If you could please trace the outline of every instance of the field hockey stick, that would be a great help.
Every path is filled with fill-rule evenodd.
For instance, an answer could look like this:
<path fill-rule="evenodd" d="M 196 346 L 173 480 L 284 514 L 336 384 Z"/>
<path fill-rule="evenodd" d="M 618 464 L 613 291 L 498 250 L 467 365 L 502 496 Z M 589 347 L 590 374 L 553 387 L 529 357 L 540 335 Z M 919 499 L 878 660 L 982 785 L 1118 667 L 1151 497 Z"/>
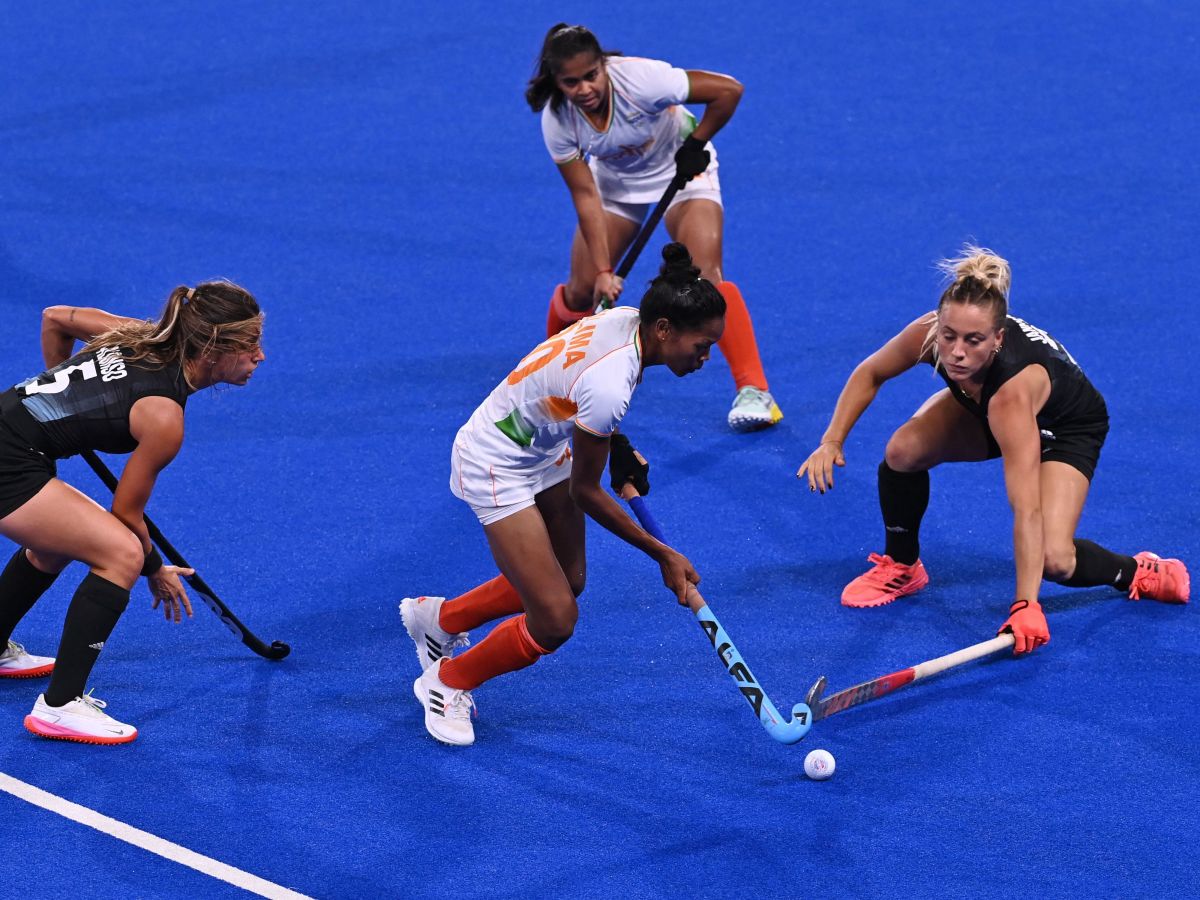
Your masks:
<path fill-rule="evenodd" d="M 822 700 L 822 695 L 826 685 L 826 678 L 822 675 L 809 691 L 806 700 L 813 721 L 818 721 L 843 710 L 878 698 L 914 682 L 930 677 L 952 668 L 1012 647 L 1014 643 L 1014 637 L 1010 632 L 941 657 L 872 680 L 843 690 Z"/>
<path fill-rule="evenodd" d="M 247 629 L 198 573 L 184 578 L 196 593 L 200 595 L 206 604 L 241 642 L 259 655 L 271 660 L 281 660 L 290 653 L 290 645 L 276 640 L 269 646 Z M 174 566 L 182 568 L 193 568 L 170 543 L 148 516 L 143 516 L 151 539 Z M 103 462 L 91 450 L 84 450 L 80 454 L 109 490 L 115 493 L 119 481 Z"/>
<path fill-rule="evenodd" d="M 780 714 L 703 598 L 693 586 L 689 585 L 689 605 L 712 646 L 764 728 L 771 737 L 784 744 L 793 744 L 802 739 L 810 729 L 813 718 L 807 705 L 802 703 L 794 705 L 791 721 L 787 720 Z M 645 531 L 661 542 L 666 543 L 663 532 L 642 498 L 630 483 L 621 489 L 621 495 L 627 502 Z"/>
<path fill-rule="evenodd" d="M 620 263 L 614 275 L 623 280 L 627 277 L 665 212 L 677 193 L 686 183 L 674 178 L 641 228 L 637 236 Z M 597 312 L 610 308 L 613 304 L 610 298 L 602 297 L 596 309 Z"/>

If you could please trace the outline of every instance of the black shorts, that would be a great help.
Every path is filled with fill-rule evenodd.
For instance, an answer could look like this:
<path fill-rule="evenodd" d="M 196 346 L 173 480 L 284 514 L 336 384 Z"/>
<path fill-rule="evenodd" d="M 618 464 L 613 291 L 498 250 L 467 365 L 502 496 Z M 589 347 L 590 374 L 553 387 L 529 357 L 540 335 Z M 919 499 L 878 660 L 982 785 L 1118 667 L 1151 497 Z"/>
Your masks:
<path fill-rule="evenodd" d="M 35 496 L 56 474 L 56 465 L 53 459 L 38 451 L 29 447 L 28 443 L 18 436 L 0 418 L 0 520 L 15 511 Z"/>
<path fill-rule="evenodd" d="M 1041 462 L 1057 461 L 1067 464 L 1081 472 L 1090 482 L 1093 477 L 1108 430 L 1106 422 L 1087 429 L 1057 434 L 1042 430 L 1041 435 Z M 990 430 L 985 427 L 989 450 L 988 459 L 1001 457 L 1001 450 Z"/>

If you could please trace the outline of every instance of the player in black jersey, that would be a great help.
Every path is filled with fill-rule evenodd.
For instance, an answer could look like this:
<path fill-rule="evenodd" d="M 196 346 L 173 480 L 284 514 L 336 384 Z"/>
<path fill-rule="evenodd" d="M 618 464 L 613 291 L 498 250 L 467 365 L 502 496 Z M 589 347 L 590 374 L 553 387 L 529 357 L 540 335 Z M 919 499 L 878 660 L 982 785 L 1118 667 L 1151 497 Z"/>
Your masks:
<path fill-rule="evenodd" d="M 1181 604 L 1189 599 L 1189 576 L 1184 563 L 1145 552 L 1126 557 L 1074 536 L 1109 424 L 1105 402 L 1064 347 L 1043 331 L 1006 313 L 1010 274 L 1008 263 L 988 250 L 968 245 L 957 259 L 943 261 L 941 267 L 953 279 L 940 298 L 937 310 L 916 320 L 858 366 L 843 389 L 820 445 L 797 471 L 815 492 L 833 488 L 832 467 L 844 465 L 843 441 L 884 382 L 921 363 L 932 364 L 948 386 L 930 398 L 890 439 L 877 475 L 886 534 L 885 555 L 871 554 L 872 569 L 846 586 L 841 603 L 855 607 L 877 607 L 918 590 L 930 581 L 919 558 L 918 530 L 929 498 L 929 469 L 943 462 L 979 461 L 1003 456 L 1006 488 L 1014 514 L 1016 593 L 1009 617 L 1000 630 L 1014 633 L 1014 653 L 1026 653 L 1049 640 L 1048 627 L 1037 597 L 1042 578 L 1070 586 L 1111 585 L 1131 596 Z"/>
<path fill-rule="evenodd" d="M 24 724 L 30 731 L 46 737 L 92 743 L 124 743 L 136 739 L 137 729 L 103 713 L 104 704 L 83 691 L 92 668 L 126 605 L 139 573 L 147 576 L 156 609 L 161 603 L 167 619 L 177 622 L 192 609 L 179 577 L 192 571 L 164 565 L 150 541 L 143 515 L 158 475 L 178 453 L 184 436 L 184 408 L 190 393 L 220 383 L 244 385 L 264 358 L 261 342 L 263 316 L 253 295 L 228 281 L 215 281 L 173 290 L 158 321 L 132 320 L 92 308 L 50 307 L 43 313 L 42 350 L 49 370 L 0 394 L 0 533 L 21 545 L 0 576 L 0 677 L 52 676 Z M 29 654 L 10 638 L 19 621 L 73 559 L 91 568 L 71 600 L 56 660 Z M 55 461 L 85 450 L 130 454 L 108 511 L 56 477 Z M 88 342 L 80 353 L 72 355 L 76 339 Z"/>

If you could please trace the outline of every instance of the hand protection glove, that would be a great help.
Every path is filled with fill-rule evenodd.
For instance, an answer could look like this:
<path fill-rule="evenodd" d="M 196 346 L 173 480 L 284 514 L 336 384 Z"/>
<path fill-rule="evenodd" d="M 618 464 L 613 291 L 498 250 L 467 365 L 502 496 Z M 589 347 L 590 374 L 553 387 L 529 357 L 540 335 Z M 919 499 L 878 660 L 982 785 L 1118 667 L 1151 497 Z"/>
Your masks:
<path fill-rule="evenodd" d="M 675 155 L 676 169 L 675 182 L 682 187 L 690 180 L 706 170 L 711 160 L 711 155 L 705 148 L 706 143 L 690 136 L 685 139 Z"/>
<path fill-rule="evenodd" d="M 1009 617 L 997 633 L 1011 632 L 1014 637 L 1014 654 L 1018 655 L 1027 653 L 1048 642 L 1050 638 L 1047 622 L 1040 604 L 1035 600 L 1018 600 L 1011 605 Z"/>
<path fill-rule="evenodd" d="M 610 440 L 609 462 L 610 484 L 614 492 L 619 495 L 621 489 L 630 482 L 640 495 L 645 496 L 651 491 L 648 479 L 649 464 L 632 446 L 627 436 L 620 432 L 613 434 Z"/>

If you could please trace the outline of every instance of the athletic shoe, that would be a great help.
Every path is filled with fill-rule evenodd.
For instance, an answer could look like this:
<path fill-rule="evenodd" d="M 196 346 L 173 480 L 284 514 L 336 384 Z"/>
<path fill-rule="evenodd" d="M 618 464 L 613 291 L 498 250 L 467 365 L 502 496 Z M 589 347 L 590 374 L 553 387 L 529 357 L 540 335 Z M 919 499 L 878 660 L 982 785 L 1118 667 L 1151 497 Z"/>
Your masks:
<path fill-rule="evenodd" d="M 439 623 L 440 610 L 446 598 L 425 596 L 414 598 L 405 598 L 399 605 L 402 621 L 414 643 L 416 652 L 423 671 L 443 657 L 452 657 L 454 650 L 470 646 L 467 632 L 453 634 L 442 629 Z"/>
<path fill-rule="evenodd" d="M 119 722 L 102 711 L 106 706 L 105 702 L 93 697 L 88 693 L 60 707 L 49 706 L 44 699 L 44 695 L 39 695 L 31 713 L 23 719 L 25 727 L 33 733 L 47 738 L 102 745 L 133 742 L 138 733 L 134 726 Z"/>
<path fill-rule="evenodd" d="M 890 603 L 900 597 L 914 593 L 929 584 L 929 578 L 923 565 L 919 559 L 912 565 L 897 563 L 890 556 L 871 553 L 867 560 L 875 565 L 872 569 L 850 582 L 842 592 L 841 605 L 860 608 L 875 607 Z"/>
<path fill-rule="evenodd" d="M 9 639 L 5 651 L 0 654 L 0 677 L 9 678 L 29 678 L 48 675 L 54 670 L 55 658 L 37 656 L 27 653 L 22 645 Z"/>
<path fill-rule="evenodd" d="M 748 432 L 773 426 L 783 419 L 783 414 L 770 393 L 752 386 L 745 386 L 738 390 L 727 420 L 730 427 L 736 432 Z"/>
<path fill-rule="evenodd" d="M 474 733 L 471 718 L 474 702 L 470 692 L 451 688 L 445 685 L 439 678 L 442 661 L 430 665 L 414 683 L 414 693 L 425 709 L 425 726 L 430 735 L 440 742 L 458 746 L 468 746 L 474 743 Z"/>
<path fill-rule="evenodd" d="M 1137 566 L 1129 592 L 1129 599 L 1149 599 L 1167 603 L 1183 604 L 1188 602 L 1190 595 L 1190 578 L 1185 564 L 1177 559 L 1164 559 L 1151 552 L 1144 551 L 1135 555 Z"/>

